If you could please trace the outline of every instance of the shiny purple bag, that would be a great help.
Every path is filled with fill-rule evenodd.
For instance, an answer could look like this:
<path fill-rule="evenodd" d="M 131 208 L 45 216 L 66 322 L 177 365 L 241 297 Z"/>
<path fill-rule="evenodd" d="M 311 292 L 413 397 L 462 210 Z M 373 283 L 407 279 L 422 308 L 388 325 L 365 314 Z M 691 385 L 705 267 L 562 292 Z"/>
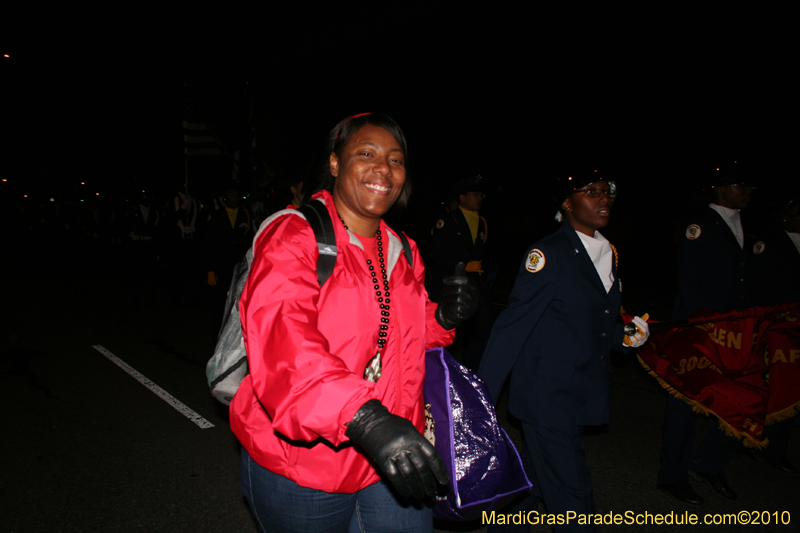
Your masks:
<path fill-rule="evenodd" d="M 531 487 L 516 449 L 508 436 L 498 423 L 494 406 L 482 380 L 476 375 L 457 361 L 442 347 L 426 351 L 426 377 L 423 389 L 424 399 L 429 416 L 426 425 L 426 436 L 430 437 L 431 429 L 435 440 L 434 444 L 444 460 L 450 475 L 446 493 L 437 496 L 433 508 L 434 518 L 453 520 L 472 520 L 480 517 L 482 512 L 496 510 L 511 502 L 519 493 Z"/>

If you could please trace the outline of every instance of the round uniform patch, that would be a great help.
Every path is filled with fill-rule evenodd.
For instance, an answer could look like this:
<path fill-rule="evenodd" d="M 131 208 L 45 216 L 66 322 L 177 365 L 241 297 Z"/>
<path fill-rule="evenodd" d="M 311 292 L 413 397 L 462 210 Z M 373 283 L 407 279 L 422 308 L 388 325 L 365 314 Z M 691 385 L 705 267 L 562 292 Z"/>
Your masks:
<path fill-rule="evenodd" d="M 765 249 L 765 243 L 762 241 L 757 241 L 754 245 L 753 249 L 753 253 L 758 255 L 762 253 Z"/>
<path fill-rule="evenodd" d="M 686 238 L 692 240 L 697 239 L 701 234 L 701 230 L 700 226 L 696 224 L 691 224 L 686 230 Z"/>
<path fill-rule="evenodd" d="M 543 253 L 538 249 L 533 249 L 529 254 L 525 266 L 528 271 L 534 273 L 540 271 L 544 267 L 545 263 L 545 257 Z"/>
<path fill-rule="evenodd" d="M 445 223 L 443 219 L 439 219 L 436 223 L 436 226 L 435 224 L 436 229 L 441 229 L 443 228 Z"/>

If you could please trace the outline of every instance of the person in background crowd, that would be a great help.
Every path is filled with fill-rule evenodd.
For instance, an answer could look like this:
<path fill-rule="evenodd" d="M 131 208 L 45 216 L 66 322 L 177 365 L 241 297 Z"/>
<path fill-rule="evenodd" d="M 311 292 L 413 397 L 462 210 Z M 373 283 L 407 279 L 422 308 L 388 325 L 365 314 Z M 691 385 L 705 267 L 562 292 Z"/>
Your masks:
<path fill-rule="evenodd" d="M 749 279 L 744 249 L 749 249 L 741 221 L 740 210 L 746 208 L 751 198 L 751 186 L 740 167 L 733 165 L 710 171 L 708 182 L 714 199 L 707 209 L 690 222 L 681 241 L 678 259 L 678 291 L 672 317 L 676 319 L 684 318 L 702 309 L 721 311 L 746 308 L 750 303 Z M 689 477 L 706 484 L 714 493 L 728 500 L 737 500 L 737 495 L 728 484 L 723 470 L 735 452 L 737 441 L 718 428 L 708 435 L 697 452 L 693 454 L 695 415 L 691 406 L 682 400 L 670 395 L 667 400 L 661 456 L 661 467 L 658 475 L 657 488 L 682 502 L 699 505 L 705 501 L 689 484 Z"/>
<path fill-rule="evenodd" d="M 759 241 L 752 247 L 753 255 L 751 259 L 753 304 L 759 306 L 769 306 L 789 302 L 800 302 L 800 196 L 794 196 L 791 200 L 780 208 L 778 214 L 778 222 L 773 231 L 769 233 L 763 241 Z"/>
<path fill-rule="evenodd" d="M 496 270 L 484 264 L 486 244 L 488 233 L 486 219 L 479 214 L 485 195 L 485 179 L 478 175 L 463 179 L 454 185 L 453 190 L 458 193 L 458 207 L 451 210 L 438 219 L 432 232 L 431 247 L 431 278 L 428 285 L 431 290 L 432 298 L 436 300 L 440 299 L 441 289 L 440 280 L 446 275 L 453 272 L 457 263 L 464 263 L 468 274 L 476 283 L 480 289 L 480 302 L 475 317 L 461 325 L 458 335 L 460 343 L 463 348 L 462 363 L 472 370 L 476 370 L 480 362 L 492 325 L 490 287 Z"/>
<path fill-rule="evenodd" d="M 595 509 L 591 478 L 584 451 L 583 427 L 608 423 L 610 416 L 610 353 L 612 349 L 624 352 L 642 345 L 649 336 L 649 328 L 645 320 L 635 316 L 629 337 L 619 319 L 621 306 L 621 283 L 618 276 L 616 250 L 599 231 L 608 224 L 617 187 L 596 170 L 574 175 L 562 188 L 557 219 L 565 221 L 560 229 L 529 247 L 521 266 L 506 310 L 501 313 L 494 326 L 478 372 L 496 403 L 510 373 L 509 411 L 522 422 L 525 447 L 522 454 L 527 474 L 535 487 L 508 512 L 527 512 L 535 509 L 541 497 L 550 514 L 591 514 Z M 555 531 L 596 531 L 596 526 L 574 524 L 553 526 Z M 488 531 L 529 531 L 530 525 L 492 525 Z"/>
<path fill-rule="evenodd" d="M 253 236 L 252 219 L 248 210 L 240 206 L 240 200 L 238 187 L 234 182 L 225 189 L 223 209 L 211 211 L 204 243 L 204 251 L 207 274 L 207 282 L 211 289 L 212 314 L 217 308 L 220 312 L 215 315 L 221 318 L 226 296 L 236 264 L 241 261 L 252 243 Z"/>
<path fill-rule="evenodd" d="M 250 370 L 230 404 L 231 427 L 242 445 L 241 486 L 262 532 L 323 531 L 433 532 L 431 499 L 449 476 L 437 451 L 422 435 L 425 417 L 422 393 L 426 349 L 451 343 L 455 327 L 475 310 L 477 291 L 465 276 L 451 276 L 445 283 L 445 296 L 440 304 L 430 302 L 423 287 L 424 269 L 414 242 L 408 244 L 413 261 L 408 262 L 400 236 L 385 224 L 382 217 L 397 201 L 404 205 L 409 195 L 406 138 L 398 125 L 386 115 L 368 113 L 345 118 L 331 130 L 324 152 L 325 165 L 313 200 L 323 202 L 333 224 L 338 252 L 331 277 L 320 287 L 317 272 L 318 246 L 313 232 L 300 210 L 282 210 L 266 221 L 254 243 L 254 259 L 240 302 L 243 330 Z"/>
<path fill-rule="evenodd" d="M 151 194 L 143 190 L 135 202 L 126 212 L 124 224 L 125 237 L 123 237 L 124 246 L 127 250 L 127 264 L 131 270 L 128 274 L 135 297 L 143 304 L 147 303 L 154 294 L 157 287 L 159 262 L 161 258 L 160 242 L 163 232 L 163 223 L 162 216 Z"/>
<path fill-rule="evenodd" d="M 290 186 L 290 191 L 292 195 L 291 203 L 287 205 L 287 209 L 295 209 L 301 205 L 303 200 L 304 193 L 303 184 L 303 180 L 299 178 L 294 178 Z"/>
<path fill-rule="evenodd" d="M 750 266 L 753 289 L 753 306 L 771 306 L 791 302 L 800 302 L 800 196 L 794 196 L 791 200 L 778 210 L 778 223 L 774 231 L 768 234 L 764 240 L 756 242 L 752 249 Z M 763 436 L 769 440 L 769 445 L 763 450 L 750 450 L 751 455 L 758 461 L 767 463 L 784 472 L 796 475 L 799 471 L 786 456 L 792 428 L 795 422 L 795 418 L 790 418 L 765 426 Z"/>
<path fill-rule="evenodd" d="M 203 284 L 201 234 L 197 228 L 203 221 L 200 202 L 185 192 L 179 191 L 166 205 L 166 225 L 169 229 L 165 233 L 165 242 L 164 246 L 165 266 L 169 283 L 168 290 L 177 305 L 191 306 L 198 305 L 202 300 L 203 294 L 202 290 Z"/>
<path fill-rule="evenodd" d="M 451 189 L 447 196 L 442 204 L 442 208 L 443 214 L 450 213 L 458 209 L 459 205 L 460 205 L 459 198 L 460 195 L 459 192 L 455 192 Z"/>
<path fill-rule="evenodd" d="M 248 198 L 249 202 L 249 210 L 252 216 L 252 228 L 256 231 L 264 220 L 269 216 L 270 210 L 266 202 L 267 192 L 264 188 L 259 188 L 252 196 Z"/>

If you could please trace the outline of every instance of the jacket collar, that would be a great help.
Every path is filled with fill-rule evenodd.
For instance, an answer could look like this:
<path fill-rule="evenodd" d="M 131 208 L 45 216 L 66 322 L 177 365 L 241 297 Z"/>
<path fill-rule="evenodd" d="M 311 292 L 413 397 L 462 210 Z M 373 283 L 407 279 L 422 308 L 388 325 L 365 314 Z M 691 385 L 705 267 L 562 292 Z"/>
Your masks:
<path fill-rule="evenodd" d="M 740 245 L 738 240 L 721 214 L 716 210 L 709 206 L 707 210 L 711 213 L 715 223 L 722 228 L 722 233 L 726 235 L 725 239 L 732 245 L 736 246 L 736 247 L 741 253 L 744 247 Z M 745 242 L 747 239 L 745 236 Z"/>
<path fill-rule="evenodd" d="M 313 195 L 313 198 L 321 200 L 326 206 L 332 219 L 337 243 L 338 244 L 346 243 L 354 245 L 363 250 L 363 245 L 355 234 L 351 231 L 344 228 L 339 219 L 331 193 L 325 190 Z M 391 274 L 403 250 L 402 243 L 391 228 L 386 224 L 384 220 L 380 221 L 380 229 L 384 237 L 388 237 L 386 258 L 387 262 L 387 274 L 391 279 Z"/>
<path fill-rule="evenodd" d="M 610 289 L 606 291 L 605 287 L 580 238 L 577 234 L 576 230 L 570 225 L 568 221 L 564 221 L 560 230 L 566 237 L 569 243 L 572 254 L 576 259 L 583 274 L 600 293 L 607 297 L 615 291 L 619 284 L 619 280 L 616 267 L 616 258 L 612 258 L 612 272 L 614 276 L 614 281 Z"/>

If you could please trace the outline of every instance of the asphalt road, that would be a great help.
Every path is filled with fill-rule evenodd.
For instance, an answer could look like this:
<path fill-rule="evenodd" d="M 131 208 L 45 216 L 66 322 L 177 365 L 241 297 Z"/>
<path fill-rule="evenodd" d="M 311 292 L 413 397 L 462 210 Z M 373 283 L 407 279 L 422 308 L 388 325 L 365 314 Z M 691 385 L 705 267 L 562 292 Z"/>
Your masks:
<path fill-rule="evenodd" d="M 27 259 L 14 255 L 0 267 L 5 282 L 0 320 L 0 361 L 3 467 L 0 471 L 0 530 L 11 532 L 135 532 L 253 532 L 257 530 L 238 487 L 239 446 L 228 425 L 225 408 L 209 395 L 203 371 L 216 335 L 203 302 L 176 302 L 168 292 L 153 295 L 130 290 L 129 276 L 100 262 L 75 262 L 74 256 L 45 251 Z M 695 487 L 708 501 L 701 507 L 677 503 L 654 489 L 666 393 L 642 370 L 634 358 L 619 357 L 613 375 L 613 423 L 608 427 L 595 429 L 586 438 L 587 457 L 592 471 L 599 513 L 668 514 L 696 513 L 701 521 L 706 513 L 768 512 L 772 524 L 755 526 L 605 525 L 603 531 L 677 532 L 695 528 L 717 531 L 800 531 L 800 477 L 789 476 L 737 453 L 727 470 L 730 483 L 739 493 L 739 502 L 728 502 L 713 495 L 703 486 Z M 204 429 L 159 397 L 93 347 L 102 346 L 214 426 Z M 438 531 L 484 531 L 482 524 L 439 524 Z M 800 428 L 793 431 L 790 459 L 800 466 Z M 519 436 L 501 401 L 498 413 L 514 438 Z M 713 420 L 700 419 L 700 434 L 712 427 Z M 782 513 L 792 521 L 787 525 L 774 525 Z M 550 531 L 548 526 L 534 525 L 530 531 Z"/>

